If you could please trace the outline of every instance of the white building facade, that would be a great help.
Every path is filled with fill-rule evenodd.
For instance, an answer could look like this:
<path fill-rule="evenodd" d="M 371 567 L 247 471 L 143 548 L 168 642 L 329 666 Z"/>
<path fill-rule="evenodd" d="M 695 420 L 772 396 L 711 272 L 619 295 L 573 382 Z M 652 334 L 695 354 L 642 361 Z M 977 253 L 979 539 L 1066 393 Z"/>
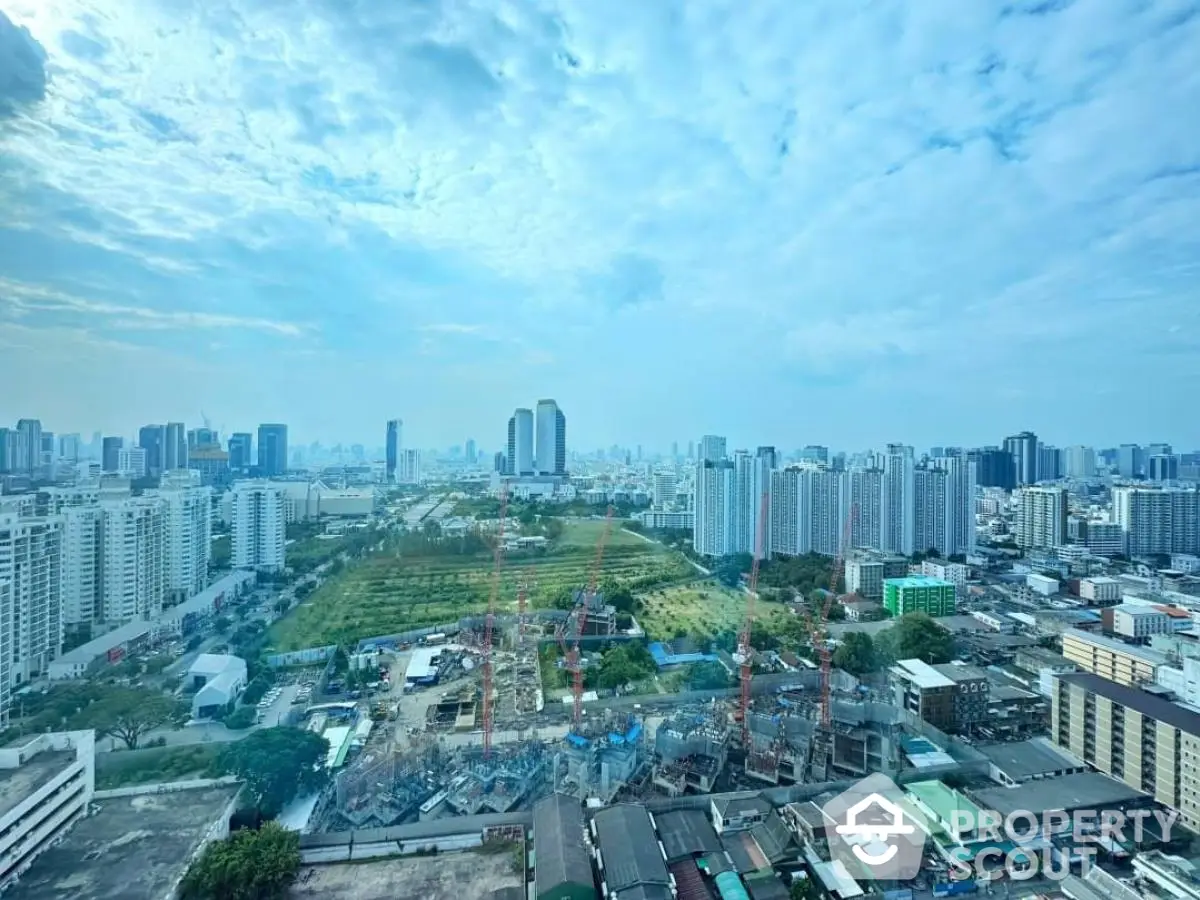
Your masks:
<path fill-rule="evenodd" d="M 278 571 L 285 568 L 286 517 L 284 491 L 270 482 L 240 482 L 233 488 L 231 500 L 232 535 L 232 563 L 234 568 Z"/>
<path fill-rule="evenodd" d="M 109 623 L 116 623 L 150 619 L 162 612 L 166 596 L 168 563 L 167 558 L 167 505 L 160 497 L 144 496 L 102 504 L 100 618 Z"/>

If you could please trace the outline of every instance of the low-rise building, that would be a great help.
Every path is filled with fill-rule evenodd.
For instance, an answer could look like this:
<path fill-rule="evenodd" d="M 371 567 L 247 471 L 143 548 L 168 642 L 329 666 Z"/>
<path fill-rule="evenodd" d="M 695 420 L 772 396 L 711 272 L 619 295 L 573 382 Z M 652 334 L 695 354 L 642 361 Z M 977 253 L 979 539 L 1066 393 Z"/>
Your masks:
<path fill-rule="evenodd" d="M 1036 594 L 1040 596 L 1052 596 L 1059 592 L 1060 585 L 1057 579 L 1035 573 L 1031 573 L 1026 576 L 1026 585 Z"/>
<path fill-rule="evenodd" d="M 954 615 L 956 611 L 956 586 L 950 582 L 926 576 L 910 576 L 902 578 L 893 578 L 885 579 L 883 585 L 883 602 L 885 607 L 894 618 L 912 612 L 922 612 L 933 617 Z"/>
<path fill-rule="evenodd" d="M 1011 786 L 1048 778 L 1088 771 L 1088 766 L 1084 761 L 1056 745 L 1045 737 L 1036 737 L 1025 741 L 979 745 L 975 748 L 989 761 L 989 776 L 1000 784 Z"/>
<path fill-rule="evenodd" d="M 846 616 L 846 620 L 852 622 L 861 622 L 876 621 L 885 618 L 885 609 L 879 601 L 865 600 L 849 600 L 842 603 Z"/>
<path fill-rule="evenodd" d="M 31 738 L 27 737 L 0 749 L 0 890 L 5 889 L 20 877 L 43 852 L 59 841 L 76 822 L 85 816 L 95 788 L 95 733 L 91 730 L 42 734 Z"/>
<path fill-rule="evenodd" d="M 1090 605 L 1097 606 L 1107 606 L 1116 604 L 1120 602 L 1122 595 L 1121 583 L 1116 579 L 1108 577 L 1097 576 L 1080 580 L 1079 597 Z"/>
<path fill-rule="evenodd" d="M 230 655 L 204 653 L 199 655 L 189 668 L 187 674 L 195 691 L 192 701 L 192 717 L 196 719 L 215 718 L 229 710 L 245 688 L 247 681 L 247 665 L 243 659 Z"/>
<path fill-rule="evenodd" d="M 665 862 L 664 853 L 649 812 L 644 806 L 621 803 L 600 810 L 592 817 L 591 824 L 594 840 L 599 846 L 599 867 L 603 893 L 607 898 L 636 897 L 646 900 L 670 900 L 672 881 Z"/>
<path fill-rule="evenodd" d="M 1166 613 L 1155 607 L 1129 604 L 1123 604 L 1111 608 L 1113 632 L 1123 637 L 1138 639 L 1147 638 L 1152 635 L 1167 633 L 1173 630 L 1170 619 Z"/>
<path fill-rule="evenodd" d="M 958 687 L 954 681 L 923 661 L 910 659 L 898 661 L 889 671 L 889 684 L 893 692 L 895 704 L 943 731 L 955 731 Z"/>

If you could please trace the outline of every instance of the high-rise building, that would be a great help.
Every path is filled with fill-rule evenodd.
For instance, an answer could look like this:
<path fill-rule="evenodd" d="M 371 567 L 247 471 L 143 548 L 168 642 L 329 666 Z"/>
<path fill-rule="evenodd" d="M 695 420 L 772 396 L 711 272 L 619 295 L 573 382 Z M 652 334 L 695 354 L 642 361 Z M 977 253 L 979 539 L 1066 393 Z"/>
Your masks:
<path fill-rule="evenodd" d="M 677 473 L 672 469 L 654 473 L 652 491 L 652 502 L 657 509 L 666 509 L 674 506 L 677 494 Z"/>
<path fill-rule="evenodd" d="M 174 602 L 182 602 L 204 590 L 208 582 L 208 569 L 211 556 L 212 514 L 212 488 L 199 485 L 199 472 L 187 471 L 165 479 L 158 493 L 166 505 L 166 592 Z"/>
<path fill-rule="evenodd" d="M 264 477 L 273 477 L 285 475 L 288 470 L 288 439 L 287 426 L 283 424 L 260 424 L 258 431 L 258 464 L 259 474 Z"/>
<path fill-rule="evenodd" d="M 565 415 L 560 408 L 556 408 L 555 416 L 554 449 L 554 475 L 564 476 L 567 474 L 566 465 L 566 420 Z"/>
<path fill-rule="evenodd" d="M 719 557 L 737 552 L 734 541 L 736 500 L 734 463 L 725 460 L 715 461 L 706 459 L 697 464 L 695 486 L 695 517 L 693 537 L 693 545 L 696 552 L 701 555 Z"/>
<path fill-rule="evenodd" d="M 1096 455 L 1093 448 L 1081 445 L 1077 445 L 1066 448 L 1063 452 L 1065 476 L 1069 478 L 1082 479 L 1093 478 L 1096 473 Z"/>
<path fill-rule="evenodd" d="M 6 709 L 11 688 L 47 672 L 49 661 L 60 653 L 62 638 L 62 520 L 58 517 L 19 517 L 15 513 L 0 514 L 0 584 L 7 584 L 7 590 L 0 594 L 0 718 Z"/>
<path fill-rule="evenodd" d="M 833 556 L 837 554 L 842 540 L 844 522 L 849 510 L 850 479 L 847 473 L 834 471 L 811 464 L 771 471 L 767 534 L 770 554 L 800 555 L 812 552 Z"/>
<path fill-rule="evenodd" d="M 138 437 L 138 446 L 145 451 L 145 461 L 147 473 L 152 476 L 157 476 L 164 472 L 166 432 L 165 426 L 152 424 L 140 427 Z"/>
<path fill-rule="evenodd" d="M 38 463 L 38 467 L 42 469 L 48 469 L 53 466 L 57 459 L 57 442 L 54 432 L 47 431 L 43 431 L 41 435 L 41 440 L 40 455 Z"/>
<path fill-rule="evenodd" d="M 286 539 L 286 496 L 282 486 L 266 482 L 239 482 L 233 488 L 231 506 L 232 528 L 232 563 L 234 568 L 276 571 L 284 569 L 286 565 L 285 543 Z"/>
<path fill-rule="evenodd" d="M 15 472 L 19 470 L 21 456 L 22 436 L 14 429 L 4 427 L 0 429 L 0 473 L 6 474 Z"/>
<path fill-rule="evenodd" d="M 42 429 L 40 419 L 20 419 L 17 423 L 17 430 L 22 436 L 24 452 L 24 457 L 21 462 L 20 471 L 31 474 L 38 472 L 41 468 L 41 435 Z"/>
<path fill-rule="evenodd" d="M 886 552 L 892 552 L 910 556 L 914 553 L 914 468 L 913 452 L 911 447 L 897 444 L 889 444 L 884 459 L 881 494 L 881 549 Z"/>
<path fill-rule="evenodd" d="M 1007 450 L 994 447 L 988 447 L 970 451 L 969 457 L 976 465 L 978 486 L 999 488 L 1010 491 L 1017 486 L 1017 467 L 1015 457 Z"/>
<path fill-rule="evenodd" d="M 540 474 L 554 474 L 555 466 L 555 438 L 558 407 L 555 401 L 551 399 L 538 400 L 536 407 L 536 447 L 534 455 L 536 471 Z"/>
<path fill-rule="evenodd" d="M 123 438 L 114 436 L 103 438 L 102 447 L 102 471 L 106 473 L 120 473 L 120 452 L 123 447 Z"/>
<path fill-rule="evenodd" d="M 403 424 L 401 419 L 393 419 L 388 421 L 386 425 L 385 468 L 385 478 L 388 483 L 395 482 L 400 450 L 402 446 L 402 428 Z"/>
<path fill-rule="evenodd" d="M 954 455 L 947 455 L 936 460 L 934 466 L 946 472 L 945 524 L 946 544 L 945 553 L 949 555 L 958 554 L 972 554 L 976 551 L 977 535 L 975 522 L 977 465 L 967 454 L 957 450 Z"/>
<path fill-rule="evenodd" d="M 820 445 L 808 445 L 801 451 L 800 456 L 801 460 L 826 465 L 829 461 L 829 452 L 828 447 Z"/>
<path fill-rule="evenodd" d="M 1035 433 L 1025 431 L 1004 439 L 1004 450 L 1013 456 L 1015 466 L 1016 484 L 1022 486 L 1034 484 L 1039 480 L 1038 465 L 1038 441 Z"/>
<path fill-rule="evenodd" d="M 534 467 L 534 412 L 527 408 L 517 408 L 509 421 L 507 447 L 508 453 L 507 468 L 510 475 L 522 476 L 535 474 Z"/>
<path fill-rule="evenodd" d="M 1164 454 L 1157 454 L 1148 457 L 1147 477 L 1152 482 L 1176 481 L 1179 477 L 1179 456 Z"/>
<path fill-rule="evenodd" d="M 413 449 L 401 449 L 399 453 L 397 480 L 404 484 L 419 484 L 421 480 L 420 459 L 420 451 Z"/>
<path fill-rule="evenodd" d="M 1038 464 L 1037 469 L 1039 481 L 1052 481 L 1063 477 L 1064 468 L 1063 461 L 1063 451 L 1053 446 L 1039 443 L 1038 448 Z"/>
<path fill-rule="evenodd" d="M 734 474 L 734 483 L 732 501 L 734 507 L 733 516 L 733 533 L 731 537 L 731 553 L 753 553 L 755 549 L 755 520 L 758 514 L 760 502 L 755 500 L 754 495 L 757 478 L 757 460 L 744 450 L 736 450 L 733 456 Z"/>
<path fill-rule="evenodd" d="M 695 460 L 695 441 L 689 440 L 688 445 L 687 458 L 690 462 Z"/>
<path fill-rule="evenodd" d="M 947 472 L 941 469 L 921 466 L 913 470 L 913 537 L 912 544 L 916 552 L 936 551 L 939 556 L 950 553 L 948 536 L 946 532 L 948 501 Z"/>
<path fill-rule="evenodd" d="M 705 435 L 700 440 L 700 461 L 717 462 L 727 458 L 727 445 L 725 436 Z"/>
<path fill-rule="evenodd" d="M 167 537 L 166 504 L 157 496 L 140 496 L 102 502 L 100 615 L 105 622 L 114 623 L 152 619 L 163 610 L 166 591 L 167 563 Z"/>
<path fill-rule="evenodd" d="M 167 422 L 164 431 L 163 471 L 188 468 L 188 445 L 185 424 L 178 422 Z"/>
<path fill-rule="evenodd" d="M 1142 473 L 1143 464 L 1142 459 L 1142 450 L 1138 444 L 1121 444 L 1117 451 L 1117 467 L 1118 473 L 1121 477 L 1131 479 L 1139 477 Z"/>
<path fill-rule="evenodd" d="M 141 478 L 147 476 L 146 451 L 140 447 L 132 447 L 126 448 L 122 447 L 118 452 L 118 459 L 117 472 L 133 478 Z"/>
<path fill-rule="evenodd" d="M 470 465 L 475 465 L 478 460 L 477 442 L 473 439 L 467 439 L 465 446 L 465 456 L 466 462 Z"/>
<path fill-rule="evenodd" d="M 1016 529 L 1015 538 L 1017 546 L 1026 549 L 1048 549 L 1066 544 L 1067 536 L 1068 496 L 1064 488 L 1026 486 L 1016 493 Z"/>
<path fill-rule="evenodd" d="M 1112 493 L 1113 520 L 1120 526 L 1126 537 L 1127 551 L 1131 556 L 1180 553 L 1185 554 L 1200 553 L 1200 493 L 1193 489 L 1162 487 L 1116 487 Z"/>
<path fill-rule="evenodd" d="M 493 471 L 502 475 L 507 474 L 508 464 L 508 456 L 502 451 L 496 451 L 493 457 Z"/>
<path fill-rule="evenodd" d="M 238 472 L 244 472 L 253 466 L 252 445 L 253 437 L 251 433 L 237 432 L 231 435 L 228 441 L 229 466 L 231 470 Z"/>
<path fill-rule="evenodd" d="M 103 525 L 103 509 L 98 503 L 83 505 L 69 505 L 62 508 L 61 515 L 63 522 L 63 621 L 65 629 L 88 628 L 101 617 L 101 564 Z"/>
<path fill-rule="evenodd" d="M 79 433 L 72 433 L 59 436 L 59 447 L 58 451 L 60 459 L 73 463 L 78 462 L 81 457 L 81 439 Z"/>
<path fill-rule="evenodd" d="M 855 468 L 848 471 L 850 503 L 854 514 L 851 526 L 851 548 L 865 548 L 878 549 L 882 548 L 884 471 L 877 468 Z"/>

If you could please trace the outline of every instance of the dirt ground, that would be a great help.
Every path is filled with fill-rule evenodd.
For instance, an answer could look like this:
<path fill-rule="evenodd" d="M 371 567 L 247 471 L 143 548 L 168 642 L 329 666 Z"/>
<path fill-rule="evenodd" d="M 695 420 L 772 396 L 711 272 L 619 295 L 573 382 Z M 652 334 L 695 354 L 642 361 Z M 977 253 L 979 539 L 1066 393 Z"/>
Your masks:
<path fill-rule="evenodd" d="M 507 853 L 485 854 L 470 851 L 421 857 L 387 858 L 376 861 L 346 864 L 307 866 L 302 868 L 299 880 L 289 893 L 292 900 L 425 900 L 481 900 L 497 889 L 522 886 L 520 877 L 512 872 L 512 855 Z M 303 878 L 311 871 L 306 883 Z"/>

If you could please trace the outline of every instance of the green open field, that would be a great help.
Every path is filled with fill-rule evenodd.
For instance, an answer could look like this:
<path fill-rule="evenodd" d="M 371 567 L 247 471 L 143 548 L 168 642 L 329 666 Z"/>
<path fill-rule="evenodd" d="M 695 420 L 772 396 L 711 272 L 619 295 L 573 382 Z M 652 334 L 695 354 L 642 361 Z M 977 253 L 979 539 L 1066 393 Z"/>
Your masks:
<path fill-rule="evenodd" d="M 641 625 L 651 639 L 670 639 L 679 633 L 712 637 L 724 631 L 738 632 L 745 617 L 747 596 L 743 591 L 730 589 L 713 581 L 640 593 L 642 608 L 638 617 Z M 756 618 L 768 631 L 774 631 L 792 615 L 781 604 L 759 602 L 756 606 Z"/>
<path fill-rule="evenodd" d="M 270 645 L 283 651 L 333 643 L 350 643 L 364 638 L 450 622 L 464 616 L 486 612 L 492 573 L 492 555 L 407 557 L 383 554 L 358 562 L 325 583 L 289 615 L 271 627 Z M 603 522 L 567 522 L 562 538 L 543 554 L 514 554 L 507 560 L 503 570 L 497 612 L 515 612 L 518 581 L 532 573 L 535 580 L 527 602 L 530 607 L 546 606 L 565 589 L 586 585 Z M 621 530 L 615 523 L 603 559 L 600 578 L 614 578 L 636 593 L 686 577 L 694 570 L 680 554 Z"/>

